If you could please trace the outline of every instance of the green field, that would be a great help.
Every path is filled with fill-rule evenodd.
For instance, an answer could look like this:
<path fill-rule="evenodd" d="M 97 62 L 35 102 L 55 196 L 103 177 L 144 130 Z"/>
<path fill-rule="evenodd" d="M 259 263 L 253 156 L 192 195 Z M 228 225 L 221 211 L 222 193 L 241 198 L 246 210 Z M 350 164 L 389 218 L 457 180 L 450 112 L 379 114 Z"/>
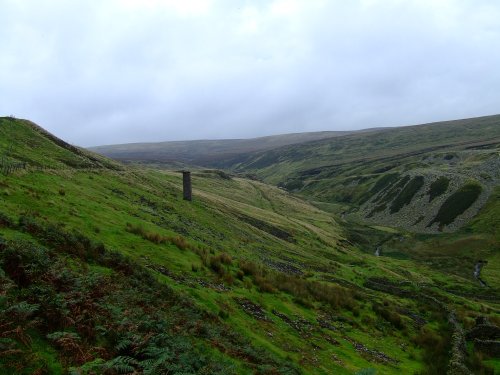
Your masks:
<path fill-rule="evenodd" d="M 478 215 L 456 234 L 414 234 L 382 225 L 370 227 L 337 216 L 338 205 L 315 204 L 282 189 L 261 182 L 214 171 L 193 172 L 193 202 L 183 201 L 181 173 L 122 165 L 92 153 L 72 147 L 23 120 L 1 118 L 0 123 L 0 143 L 3 167 L 16 166 L 0 177 L 0 373 L 11 374 L 179 373 L 220 374 L 443 374 L 449 367 L 456 327 L 449 323 L 450 311 L 456 311 L 459 326 L 471 329 L 477 316 L 487 316 L 493 323 L 499 324 L 498 188 Z M 498 366 L 498 360 L 468 348 L 463 361 L 474 373 L 485 373 Z M 481 274 L 490 287 L 484 290 L 471 275 L 475 260 L 488 260 Z M 372 255 L 378 245 L 383 250 L 380 258 Z"/>

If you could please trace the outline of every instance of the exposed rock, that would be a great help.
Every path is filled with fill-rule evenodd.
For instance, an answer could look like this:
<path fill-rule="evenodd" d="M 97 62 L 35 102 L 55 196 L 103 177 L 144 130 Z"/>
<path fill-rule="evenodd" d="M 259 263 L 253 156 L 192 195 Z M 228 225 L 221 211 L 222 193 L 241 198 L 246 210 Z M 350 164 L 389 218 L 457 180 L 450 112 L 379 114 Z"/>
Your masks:
<path fill-rule="evenodd" d="M 317 321 L 321 328 L 327 329 L 333 331 L 337 331 L 338 329 L 334 326 L 327 320 L 323 318 L 317 318 Z"/>
<path fill-rule="evenodd" d="M 302 275 L 303 271 L 299 268 L 292 265 L 288 263 L 280 262 L 267 259 L 266 258 L 263 262 L 270 267 L 278 271 L 286 274 L 295 275 Z"/>
<path fill-rule="evenodd" d="M 333 354 L 331 356 L 333 361 L 337 363 L 338 364 L 343 367 L 344 365 L 344 363 L 337 355 Z"/>
<path fill-rule="evenodd" d="M 389 356 L 382 352 L 368 348 L 364 345 L 346 336 L 342 337 L 354 346 L 355 350 L 363 356 L 366 360 L 379 363 L 392 364 L 398 364 L 400 361 Z"/>
<path fill-rule="evenodd" d="M 399 313 L 407 316 L 411 318 L 414 322 L 415 326 L 419 328 L 427 324 L 427 320 L 422 317 L 416 313 L 411 311 L 407 309 L 402 309 L 398 310 Z"/>
<path fill-rule="evenodd" d="M 332 345 L 337 346 L 341 345 L 340 344 L 337 340 L 332 337 L 328 335 L 323 335 L 323 339 Z"/>
<path fill-rule="evenodd" d="M 391 206 L 401 190 L 403 182 L 403 175 L 380 191 L 374 194 L 360 207 L 358 215 L 373 223 L 380 225 L 396 226 L 418 232 L 428 233 L 453 232 L 464 225 L 472 219 L 486 202 L 500 179 L 500 155 L 493 150 L 489 152 L 474 150 L 462 150 L 452 159 L 452 163 L 441 156 L 426 161 L 432 165 L 413 168 L 404 174 L 408 180 L 421 175 L 424 179 L 424 183 L 420 190 L 414 195 L 409 204 L 405 205 L 397 212 L 391 212 Z M 463 212 L 450 224 L 440 228 L 438 224 L 428 225 L 436 216 L 443 203 L 463 185 L 472 179 L 482 186 L 482 192 L 473 204 Z M 449 180 L 449 185 L 445 192 L 429 202 L 429 192 L 431 184 L 440 178 L 445 178 Z M 476 157 L 479 153 L 485 156 L 481 161 L 470 166 L 465 160 Z"/>
<path fill-rule="evenodd" d="M 276 310 L 272 310 L 273 314 L 278 317 L 291 327 L 297 331 L 302 333 L 309 334 L 313 331 L 314 328 L 312 324 L 308 321 L 300 317 L 297 317 L 297 319 L 293 319 L 289 318 L 286 314 L 280 313 L 280 312 Z"/>
<path fill-rule="evenodd" d="M 198 279 L 196 280 L 198 284 L 199 285 L 203 287 L 208 288 L 215 290 L 219 292 L 227 292 L 231 290 L 232 289 L 222 283 L 215 283 L 209 282 L 205 280 L 201 279 Z"/>
<path fill-rule="evenodd" d="M 249 300 L 244 298 L 235 298 L 235 300 L 246 313 L 256 319 L 271 322 L 271 321 L 267 315 L 266 315 L 265 311 L 260 305 L 256 304 Z"/>
<path fill-rule="evenodd" d="M 165 267 L 163 266 L 153 264 L 149 264 L 145 266 L 168 277 L 179 283 L 184 283 L 186 282 L 186 278 L 184 276 L 178 275 L 174 273 Z"/>

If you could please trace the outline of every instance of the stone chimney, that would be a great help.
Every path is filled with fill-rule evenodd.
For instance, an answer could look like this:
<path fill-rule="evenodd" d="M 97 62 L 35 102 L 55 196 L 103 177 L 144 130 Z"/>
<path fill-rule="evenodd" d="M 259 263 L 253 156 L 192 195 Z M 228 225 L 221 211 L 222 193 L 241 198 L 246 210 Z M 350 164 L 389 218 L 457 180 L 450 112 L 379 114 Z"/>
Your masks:
<path fill-rule="evenodd" d="M 183 171 L 183 196 L 184 200 L 191 201 L 192 201 L 192 191 L 191 176 L 191 172 L 189 171 Z"/>

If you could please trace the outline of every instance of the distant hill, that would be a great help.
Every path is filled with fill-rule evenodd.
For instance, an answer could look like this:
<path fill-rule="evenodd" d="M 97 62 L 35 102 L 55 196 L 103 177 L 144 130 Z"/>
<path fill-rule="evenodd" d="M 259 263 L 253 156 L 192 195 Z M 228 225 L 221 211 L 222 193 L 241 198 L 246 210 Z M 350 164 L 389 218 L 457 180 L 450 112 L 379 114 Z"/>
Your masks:
<path fill-rule="evenodd" d="M 253 154 L 236 164 L 228 166 L 233 170 L 257 175 L 265 181 L 319 201 L 338 204 L 338 210 L 348 212 L 359 219 L 421 231 L 454 230 L 468 222 L 483 205 L 500 181 L 500 115 L 390 129 L 372 133 L 358 133 L 296 145 L 288 146 Z M 457 208 L 464 199 L 471 200 L 461 208 Z"/>
<path fill-rule="evenodd" d="M 202 140 L 147 143 L 136 143 L 91 147 L 90 150 L 120 161 L 137 162 L 160 163 L 169 166 L 173 163 L 182 163 L 206 167 L 217 167 L 227 164 L 229 160 L 235 164 L 245 156 L 253 153 L 290 145 L 351 134 L 351 131 L 325 131 L 323 132 L 313 132 L 286 134 L 247 139 Z"/>
<path fill-rule="evenodd" d="M 320 202 L 337 205 L 336 210 L 359 220 L 400 227 L 419 232 L 453 231 L 470 221 L 484 204 L 499 183 L 500 160 L 498 149 L 500 142 L 500 115 L 393 128 L 368 129 L 354 132 L 329 132 L 292 134 L 244 140 L 196 141 L 119 145 L 98 147 L 93 150 L 114 158 L 166 169 L 194 165 L 212 168 L 220 168 L 256 177 L 270 183 Z M 449 212 L 465 195 L 470 201 L 455 212 Z"/>

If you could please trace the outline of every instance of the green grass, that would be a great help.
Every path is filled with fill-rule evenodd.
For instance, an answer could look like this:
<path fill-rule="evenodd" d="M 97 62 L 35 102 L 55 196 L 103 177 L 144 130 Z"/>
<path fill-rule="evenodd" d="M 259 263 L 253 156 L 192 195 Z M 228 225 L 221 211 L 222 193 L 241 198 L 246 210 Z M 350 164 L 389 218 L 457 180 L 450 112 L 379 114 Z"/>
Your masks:
<path fill-rule="evenodd" d="M 498 149 L 500 142 L 500 115 L 485 117 L 349 134 L 339 137 L 281 147 L 262 152 L 240 154 L 233 160 L 229 159 L 223 166 L 243 175 L 253 175 L 268 183 L 279 186 L 313 201 L 343 206 L 343 211 L 355 214 L 347 217 L 361 219 L 373 224 L 375 220 L 381 220 L 387 225 L 402 226 L 407 230 L 426 232 L 438 231 L 433 227 L 425 227 L 433 218 L 443 200 L 456 192 L 458 186 L 473 177 L 488 193 L 498 182 L 494 172 L 497 167 Z M 403 176 L 420 176 L 403 193 L 398 182 L 405 181 Z M 403 209 L 413 198 L 420 200 L 409 211 Z M 415 215 L 415 221 L 401 220 L 401 216 L 406 214 Z M 429 200 L 415 190 L 425 187 Z"/>
<path fill-rule="evenodd" d="M 473 144 L 482 141 L 489 141 L 500 137 L 499 123 L 500 116 L 485 117 L 400 128 L 381 131 L 352 134 L 340 137 L 305 143 L 301 145 L 287 146 L 267 152 L 249 156 L 246 160 L 236 165 L 236 169 L 255 173 L 269 182 L 275 184 L 296 173 L 317 170 L 323 173 L 332 168 L 346 166 L 351 169 L 359 162 L 365 163 L 385 161 L 394 165 L 398 158 L 408 156 L 417 155 L 425 150 L 430 152 L 459 146 L 463 144 Z M 379 170 L 381 166 L 377 164 L 370 171 Z"/>
<path fill-rule="evenodd" d="M 384 374 L 411 373 L 428 369 L 431 364 L 412 339 L 419 333 L 409 318 L 398 312 L 406 309 L 426 316 L 428 328 L 444 336 L 433 309 L 410 298 L 402 298 L 365 288 L 366 279 L 377 276 L 397 281 L 409 280 L 416 285 L 428 285 L 436 295 L 445 298 L 472 316 L 483 306 L 493 312 L 497 305 L 487 301 L 463 301 L 446 291 L 448 286 L 468 288 L 471 281 L 454 269 L 443 269 L 407 254 L 409 248 L 417 255 L 430 254 L 440 248 L 432 238 L 418 239 L 407 235 L 404 242 L 398 242 L 401 232 L 385 227 L 341 226 L 336 217 L 287 192 L 260 182 L 239 178 L 226 178 L 218 173 L 193 173 L 193 203 L 182 200 L 181 173 L 133 168 L 106 168 L 106 160 L 92 168 L 74 168 L 65 163 L 52 161 L 68 150 L 41 138 L 39 152 L 25 153 L 29 168 L 0 178 L 0 213 L 0 302 L 7 308 L 22 302 L 40 305 L 33 315 L 23 318 L 23 326 L 33 322 L 32 345 L 28 348 L 18 337 L 4 329 L 1 333 L 19 347 L 23 354 L 8 360 L 0 356 L 0 371 L 5 372 L 10 362 L 24 366 L 32 351 L 46 365 L 45 373 L 103 365 L 142 367 L 141 344 L 170 347 L 176 355 L 163 357 L 163 366 L 174 366 L 181 361 L 193 366 L 208 366 L 208 374 L 221 365 L 220 373 L 276 373 L 351 374 L 365 368 L 373 368 Z M 5 136 L 11 137 L 17 150 L 10 155 L 14 159 L 30 146 L 30 132 L 37 138 L 40 133 L 26 123 L 13 121 L 20 131 L 13 126 Z M 493 259 L 482 245 L 495 246 L 487 234 L 474 234 L 484 242 L 463 241 L 460 248 L 477 256 Z M 352 340 L 399 360 L 397 365 L 384 364 L 364 356 L 352 345 Z M 497 206 L 494 201 L 474 225 L 478 232 L 488 229 L 487 221 L 495 217 Z M 240 299 L 248 300 L 262 309 L 269 320 L 262 320 L 242 308 Z M 442 251 L 459 264 L 457 245 L 450 239 Z M 116 349 L 131 331 L 136 336 L 129 349 Z M 379 244 L 392 256 L 374 257 L 372 247 Z M 83 165 L 96 163 L 84 153 L 64 156 L 78 158 Z M 373 305 L 385 306 L 384 302 L 399 315 L 373 311 Z M 87 355 L 79 357 L 80 350 L 65 351 L 63 343 L 82 350 Z M 320 326 L 319 319 L 326 319 L 333 329 Z M 486 279 L 494 278 L 487 265 L 484 270 Z M 66 335 L 77 332 L 83 339 L 79 341 Z M 2 308 L 0 318 L 6 321 L 9 317 Z M 290 322 L 274 314 L 273 310 L 285 315 Z M 34 165 L 53 165 L 40 171 Z M 18 270 L 30 270 L 21 279 Z M 160 331 L 168 335 L 166 343 L 159 335 Z M 325 205 L 334 212 L 341 207 Z M 66 319 L 50 318 L 57 313 Z M 498 262 L 491 261 L 492 271 Z"/>

